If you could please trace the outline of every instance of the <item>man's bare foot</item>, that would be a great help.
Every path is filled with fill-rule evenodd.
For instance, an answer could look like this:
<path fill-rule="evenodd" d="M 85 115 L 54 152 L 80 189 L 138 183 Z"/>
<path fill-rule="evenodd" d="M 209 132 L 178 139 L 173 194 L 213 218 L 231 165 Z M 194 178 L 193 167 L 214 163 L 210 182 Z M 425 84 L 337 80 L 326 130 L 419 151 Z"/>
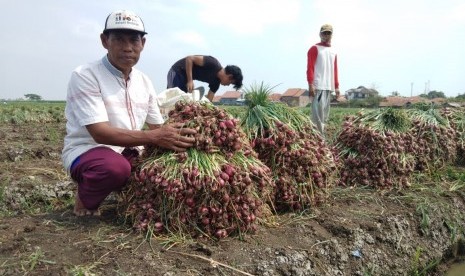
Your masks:
<path fill-rule="evenodd" d="M 99 209 L 91 210 L 85 208 L 77 193 L 76 192 L 75 199 L 75 204 L 73 212 L 76 216 L 100 216 L 101 214 Z"/>

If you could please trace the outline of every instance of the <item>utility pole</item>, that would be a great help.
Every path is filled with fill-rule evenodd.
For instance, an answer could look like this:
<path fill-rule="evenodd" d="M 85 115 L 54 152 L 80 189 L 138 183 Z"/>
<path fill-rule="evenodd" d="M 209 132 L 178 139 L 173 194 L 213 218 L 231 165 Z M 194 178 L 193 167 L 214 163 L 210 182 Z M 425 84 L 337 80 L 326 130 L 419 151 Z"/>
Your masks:
<path fill-rule="evenodd" d="M 413 95 L 413 82 L 411 82 L 411 93 L 410 97 L 414 96 Z"/>

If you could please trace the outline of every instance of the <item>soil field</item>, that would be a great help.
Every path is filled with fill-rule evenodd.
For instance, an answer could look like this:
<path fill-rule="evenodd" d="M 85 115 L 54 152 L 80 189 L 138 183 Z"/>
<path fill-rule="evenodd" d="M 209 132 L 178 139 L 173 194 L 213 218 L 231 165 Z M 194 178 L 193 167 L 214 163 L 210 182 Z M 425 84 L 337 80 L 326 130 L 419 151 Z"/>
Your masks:
<path fill-rule="evenodd" d="M 411 187 L 401 191 L 378 191 L 366 188 L 335 188 L 325 203 L 306 212 L 275 215 L 263 222 L 256 233 L 238 237 L 230 237 L 219 241 L 189 238 L 181 234 L 151 238 L 136 233 L 116 215 L 116 196 L 111 196 L 104 204 L 102 217 L 75 217 L 72 212 L 74 185 L 63 170 L 60 158 L 63 138 L 65 131 L 63 122 L 51 123 L 1 123 L 0 131 L 0 275 L 252 275 L 443 275 L 454 262 L 463 261 L 465 253 L 464 233 L 465 195 L 465 172 L 458 166 L 433 175 L 419 175 Z"/>

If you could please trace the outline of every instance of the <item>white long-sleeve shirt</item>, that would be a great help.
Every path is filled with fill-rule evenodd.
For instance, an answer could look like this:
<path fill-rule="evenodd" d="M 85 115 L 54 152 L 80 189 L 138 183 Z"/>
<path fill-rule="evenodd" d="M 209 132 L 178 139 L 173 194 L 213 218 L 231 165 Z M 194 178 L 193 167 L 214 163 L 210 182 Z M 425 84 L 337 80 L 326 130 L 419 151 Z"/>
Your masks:
<path fill-rule="evenodd" d="M 100 146 L 107 146 L 120 153 L 125 149 L 123 147 L 97 144 L 87 130 L 86 125 L 102 122 L 109 122 L 111 126 L 134 130 L 141 130 L 146 122 L 152 124 L 163 124 L 164 122 L 157 103 L 156 93 L 149 78 L 139 70 L 133 68 L 129 76 L 129 81 L 125 81 L 123 73 L 114 67 L 105 55 L 101 60 L 86 65 L 80 66 L 73 71 L 68 87 L 65 112 L 67 120 L 66 128 L 67 132 L 64 141 L 64 147 L 62 153 L 63 166 L 69 171 L 72 162 L 80 155 L 92 148 Z"/>

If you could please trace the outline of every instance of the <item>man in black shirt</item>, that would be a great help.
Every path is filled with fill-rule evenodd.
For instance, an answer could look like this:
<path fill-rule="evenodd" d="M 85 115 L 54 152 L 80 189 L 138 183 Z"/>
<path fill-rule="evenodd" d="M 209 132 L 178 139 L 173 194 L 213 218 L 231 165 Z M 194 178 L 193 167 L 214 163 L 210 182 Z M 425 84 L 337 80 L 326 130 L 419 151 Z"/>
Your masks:
<path fill-rule="evenodd" d="M 243 76 L 240 68 L 234 65 L 229 65 L 223 68 L 217 59 L 211 56 L 195 55 L 191 55 L 179 60 L 173 65 L 168 73 L 167 80 L 167 88 L 177 87 L 186 92 L 192 92 L 194 89 L 194 80 L 205 82 L 209 84 L 209 91 L 207 97 L 211 102 L 220 85 L 228 85 L 233 84 L 236 90 L 242 87 Z"/>

